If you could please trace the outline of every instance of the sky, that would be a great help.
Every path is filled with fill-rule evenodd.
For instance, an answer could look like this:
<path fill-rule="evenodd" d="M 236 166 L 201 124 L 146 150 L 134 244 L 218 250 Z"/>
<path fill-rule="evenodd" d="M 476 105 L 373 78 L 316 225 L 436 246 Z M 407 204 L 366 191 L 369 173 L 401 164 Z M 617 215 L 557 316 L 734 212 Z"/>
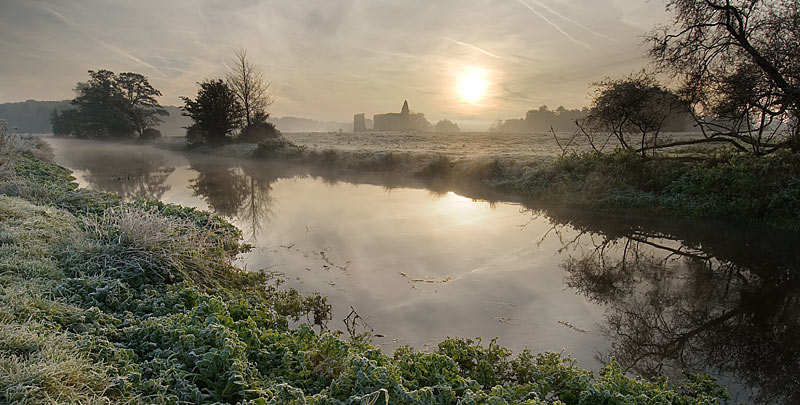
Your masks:
<path fill-rule="evenodd" d="M 661 0 L 162 0 L 0 0 L 0 102 L 71 99 L 76 82 L 86 81 L 89 68 L 139 72 L 149 77 L 152 84 L 163 92 L 162 105 L 181 105 L 179 96 L 196 96 L 197 81 L 224 76 L 235 48 L 244 47 L 252 61 L 271 82 L 276 100 L 271 109 L 272 116 L 295 116 L 347 122 L 356 113 L 398 112 L 406 98 L 413 112 L 423 112 L 432 122 L 445 118 L 468 125 L 524 116 L 525 112 L 542 105 L 578 108 L 589 104 L 592 82 L 637 71 L 648 65 L 642 35 L 667 18 Z"/>

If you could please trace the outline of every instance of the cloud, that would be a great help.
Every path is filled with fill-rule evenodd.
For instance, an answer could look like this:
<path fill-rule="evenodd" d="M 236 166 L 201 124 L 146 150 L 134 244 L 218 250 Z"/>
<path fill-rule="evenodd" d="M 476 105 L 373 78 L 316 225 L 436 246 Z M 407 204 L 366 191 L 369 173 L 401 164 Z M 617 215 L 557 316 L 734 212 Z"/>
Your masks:
<path fill-rule="evenodd" d="M 664 6 L 655 2 L 618 0 L 567 0 L 575 7 L 566 8 L 566 0 L 490 0 L 467 2 L 460 0 L 411 0 L 404 2 L 381 0 L 225 0 L 139 0 L 126 2 L 101 0 L 0 0 L 0 53 L 8 57 L 0 59 L 0 101 L 67 98 L 88 69 L 105 68 L 116 71 L 138 71 L 152 76 L 152 83 L 163 92 L 162 103 L 175 104 L 179 96 L 194 94 L 198 80 L 224 76 L 234 48 L 246 46 L 253 62 L 280 91 L 280 100 L 273 105 L 273 116 L 290 115 L 312 117 L 324 120 L 341 120 L 357 112 L 392 112 L 405 98 L 432 120 L 462 116 L 482 120 L 513 116 L 539 104 L 581 106 L 587 102 L 588 84 L 606 75 L 617 76 L 641 68 L 640 29 L 625 23 L 626 18 L 656 21 Z M 478 64 L 488 70 L 493 89 L 484 108 L 462 109 L 453 90 L 464 67 Z M 601 33 L 617 38 L 619 42 L 602 39 Z"/>
<path fill-rule="evenodd" d="M 619 41 L 607 35 L 601 33 L 592 29 L 587 26 L 580 23 L 575 20 L 568 17 L 562 14 L 538 0 L 526 0 L 537 5 L 541 7 L 560 18 L 573 24 L 595 35 L 618 43 Z"/>
<path fill-rule="evenodd" d="M 520 4 L 527 8 L 537 16 L 551 26 L 568 39 L 573 42 L 589 49 L 592 49 L 588 44 L 577 39 L 572 36 L 564 30 L 564 29 L 537 10 L 532 5 L 528 3 L 524 0 L 517 0 Z"/>
<path fill-rule="evenodd" d="M 449 38 L 444 36 L 440 36 L 440 38 L 458 45 L 471 49 L 488 56 L 498 59 L 504 59 L 497 55 L 479 47 L 475 45 L 468 43 Z"/>
<path fill-rule="evenodd" d="M 66 16 L 46 6 L 42 6 L 42 8 L 52 14 L 67 25 L 90 38 L 108 49 L 118 54 L 150 69 L 164 78 L 169 78 L 163 72 L 154 66 L 138 58 L 126 51 L 118 47 L 108 43 L 94 36 L 73 20 Z"/>

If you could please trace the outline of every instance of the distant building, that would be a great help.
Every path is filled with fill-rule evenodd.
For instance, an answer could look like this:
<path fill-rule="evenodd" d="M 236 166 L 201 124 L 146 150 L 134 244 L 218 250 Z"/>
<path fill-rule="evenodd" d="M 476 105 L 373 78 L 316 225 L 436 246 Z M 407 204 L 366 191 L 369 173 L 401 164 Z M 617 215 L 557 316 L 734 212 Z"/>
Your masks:
<path fill-rule="evenodd" d="M 354 115 L 354 119 L 353 130 L 355 132 L 366 132 L 368 129 L 366 124 L 365 115 L 364 113 L 362 113 Z"/>
<path fill-rule="evenodd" d="M 373 118 L 373 130 L 378 131 L 430 131 L 431 125 L 425 118 L 423 113 L 410 113 L 407 100 L 405 100 L 400 113 L 375 114 Z M 363 118 L 363 114 L 360 114 L 355 117 L 361 115 Z"/>

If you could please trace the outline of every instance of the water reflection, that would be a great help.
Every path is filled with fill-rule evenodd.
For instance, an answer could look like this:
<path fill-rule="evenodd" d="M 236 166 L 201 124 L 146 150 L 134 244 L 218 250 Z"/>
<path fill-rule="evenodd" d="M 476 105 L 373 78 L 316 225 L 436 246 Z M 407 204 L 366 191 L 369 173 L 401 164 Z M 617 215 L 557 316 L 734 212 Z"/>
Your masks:
<path fill-rule="evenodd" d="M 144 197 L 209 209 L 232 220 L 256 248 L 241 260 L 249 268 L 273 268 L 286 274 L 287 284 L 303 291 L 321 291 L 345 317 L 352 305 L 382 337 L 375 342 L 389 352 L 396 346 L 434 344 L 446 336 L 499 337 L 501 343 L 517 350 L 527 346 L 536 351 L 565 351 L 579 359 L 581 366 L 595 369 L 612 356 L 630 371 L 641 375 L 674 374 L 681 368 L 713 373 L 734 390 L 754 391 L 756 402 L 800 403 L 800 255 L 798 234 L 724 224 L 565 210 L 533 204 L 521 205 L 474 184 L 435 183 L 391 175 L 228 159 L 79 141 L 60 141 L 56 146 L 59 162 L 75 170 L 82 184 L 132 198 Z"/>
<path fill-rule="evenodd" d="M 207 204 L 217 213 L 225 217 L 238 219 L 239 223 L 247 225 L 246 233 L 252 242 L 257 242 L 257 237 L 264 227 L 268 226 L 275 214 L 273 208 L 277 201 L 270 193 L 272 189 L 272 184 L 282 177 L 264 167 L 258 169 L 252 165 L 235 166 L 231 167 L 228 161 L 210 160 L 205 157 L 189 156 L 190 170 L 197 172 L 197 177 L 190 181 L 190 186 L 195 196 L 202 197 Z"/>
<path fill-rule="evenodd" d="M 677 370 L 686 368 L 729 377 L 752 390 L 749 394 L 760 403 L 800 403 L 800 278 L 797 247 L 800 241 L 794 233 L 702 225 L 684 227 L 660 224 L 649 228 L 641 223 L 625 225 L 623 220 L 610 226 L 590 228 L 588 221 L 580 221 L 583 230 L 565 244 L 579 246 L 561 265 L 566 272 L 566 284 L 584 294 L 589 300 L 606 305 L 606 321 L 602 329 L 611 342 L 611 348 L 597 355 L 602 360 L 612 357 L 629 370 L 641 375 L 677 374 Z M 575 217 L 565 221 L 576 225 Z"/>
<path fill-rule="evenodd" d="M 93 188 L 117 194 L 128 200 L 143 199 L 159 199 L 172 187 L 166 183 L 166 179 L 175 171 L 175 166 L 170 163 L 166 153 L 155 153 L 151 150 L 142 150 L 130 149 L 124 160 L 120 160 L 119 152 L 108 150 L 99 150 L 92 148 L 74 150 L 69 156 L 69 161 L 68 165 L 71 169 L 85 172 L 85 180 Z"/>

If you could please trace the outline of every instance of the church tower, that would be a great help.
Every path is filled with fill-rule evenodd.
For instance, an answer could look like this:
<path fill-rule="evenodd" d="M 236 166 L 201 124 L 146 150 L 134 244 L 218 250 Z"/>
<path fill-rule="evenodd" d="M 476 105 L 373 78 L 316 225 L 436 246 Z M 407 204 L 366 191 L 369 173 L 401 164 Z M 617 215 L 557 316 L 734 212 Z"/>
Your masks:
<path fill-rule="evenodd" d="M 401 115 L 404 116 L 409 116 L 409 108 L 407 100 L 405 100 L 401 110 Z"/>

